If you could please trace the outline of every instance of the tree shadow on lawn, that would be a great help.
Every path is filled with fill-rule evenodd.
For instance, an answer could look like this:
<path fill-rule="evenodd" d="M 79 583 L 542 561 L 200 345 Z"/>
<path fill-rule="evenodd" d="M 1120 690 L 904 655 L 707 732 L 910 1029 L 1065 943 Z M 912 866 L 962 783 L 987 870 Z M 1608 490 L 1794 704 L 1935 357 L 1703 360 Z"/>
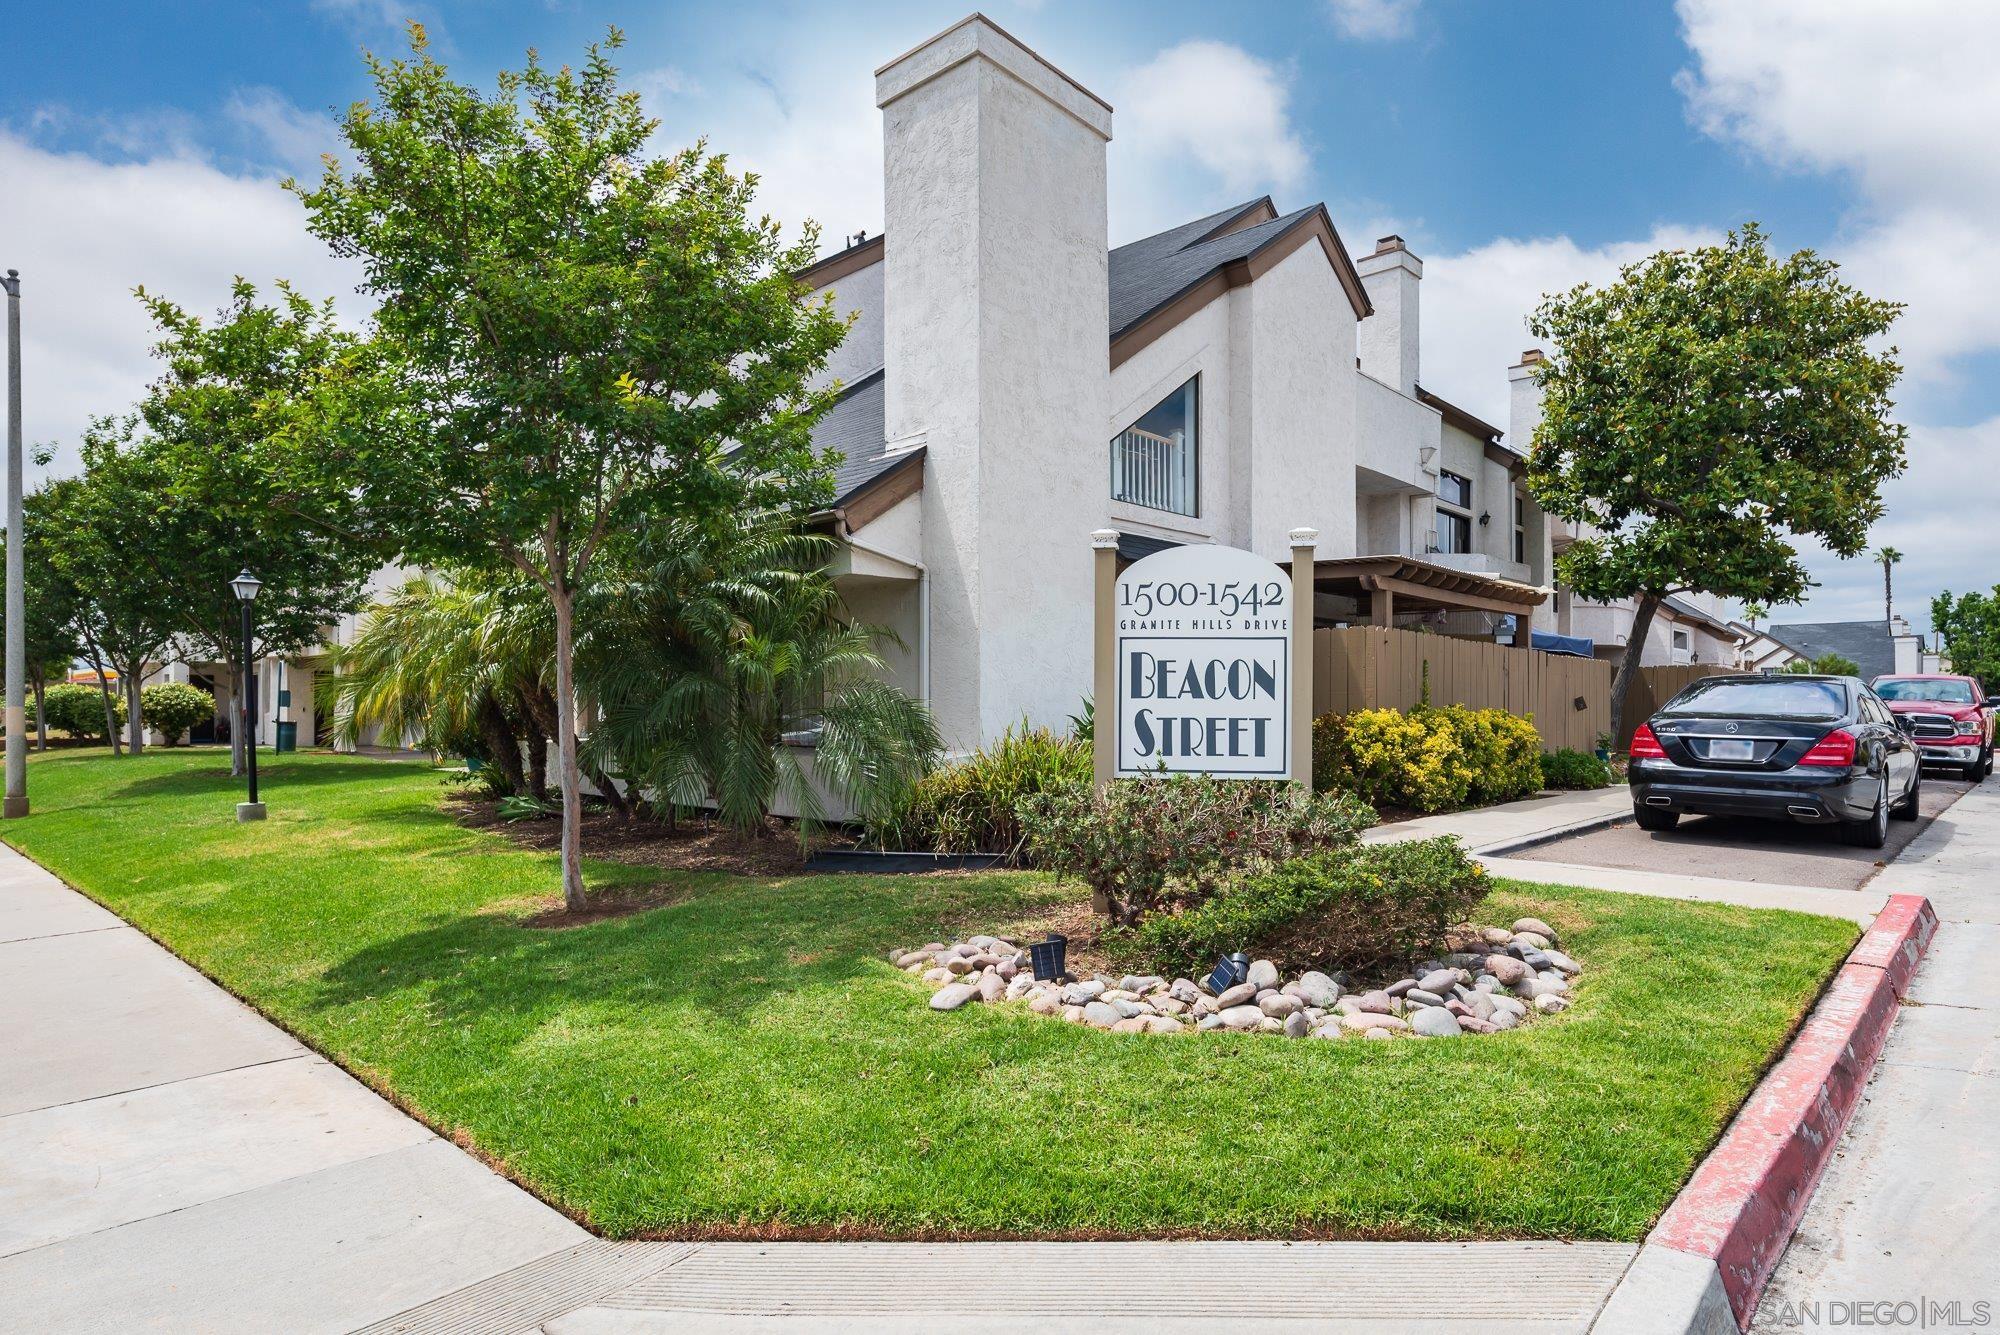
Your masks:
<path fill-rule="evenodd" d="M 735 1024 L 769 1005 L 807 994 L 834 995 L 866 974 L 887 978 L 889 947 L 915 945 L 962 923 L 1007 920 L 1056 896 L 1047 883 L 1023 877 L 880 878 L 812 876 L 766 882 L 717 872 L 662 876 L 660 884 L 684 891 L 682 898 L 645 911 L 557 930 L 528 926 L 543 900 L 502 904 L 371 945 L 324 971 L 314 1005 L 329 1010 L 398 992 L 422 992 L 429 1013 L 463 1024 L 603 1003 L 691 1006 Z M 600 897 L 632 888 L 622 883 L 592 887 Z"/>
<path fill-rule="evenodd" d="M 259 798 L 273 804 L 281 801 L 284 790 L 348 785 L 367 780 L 395 781 L 410 771 L 384 768 L 383 762 L 367 759 L 270 760 L 259 758 Z M 177 768 L 133 777 L 100 793 L 100 801 L 112 801 L 168 795 L 189 796 L 205 793 L 235 793 L 240 797 L 246 790 L 247 776 L 230 774 L 228 752 L 219 753 L 213 765 Z M 137 763 L 168 754 L 164 748 L 142 753 Z M 185 748 L 172 749 L 175 756 L 188 754 Z"/>

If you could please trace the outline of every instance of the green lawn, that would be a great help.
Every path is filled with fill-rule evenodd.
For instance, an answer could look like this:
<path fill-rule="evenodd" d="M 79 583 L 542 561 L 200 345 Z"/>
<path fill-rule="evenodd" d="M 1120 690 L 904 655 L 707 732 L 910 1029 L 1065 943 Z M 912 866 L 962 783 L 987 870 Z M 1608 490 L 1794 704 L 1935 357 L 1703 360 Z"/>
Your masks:
<path fill-rule="evenodd" d="M 460 827 L 439 810 L 440 776 L 419 766 L 313 755 L 266 759 L 267 824 L 238 827 L 223 754 L 177 750 L 114 761 L 100 752 L 38 756 L 30 773 L 36 814 L 4 828 L 6 838 L 328 1054 L 595 1228 L 613 1236 L 840 1231 L 862 1234 L 1135 1234 L 1642 1237 L 1852 943 L 1853 925 L 1829 919 L 1534 886 L 1504 885 L 1484 918 L 1546 917 L 1586 968 L 1570 1014 L 1514 1033 L 1462 1039 L 1381 1042 L 1108 1035 L 1002 1008 L 930 1013 L 924 986 L 883 961 L 884 950 L 1031 918 L 1064 891 L 1026 873 L 917 878 L 681 876 L 679 903 L 560 932 L 519 925 L 555 883 L 554 859 Z M 657 879 L 652 870 L 591 863 L 593 888 Z"/>

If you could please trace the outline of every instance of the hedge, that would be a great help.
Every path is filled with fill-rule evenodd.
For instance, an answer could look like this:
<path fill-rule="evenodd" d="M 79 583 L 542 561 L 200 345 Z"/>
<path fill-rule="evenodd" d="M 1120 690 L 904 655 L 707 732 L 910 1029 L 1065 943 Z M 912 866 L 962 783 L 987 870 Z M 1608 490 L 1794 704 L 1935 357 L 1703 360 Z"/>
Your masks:
<path fill-rule="evenodd" d="M 1443 838 L 1364 846 L 1321 853 L 1243 875 L 1204 900 L 1177 913 L 1154 914 L 1106 942 L 1128 964 L 1167 976 L 1201 976 L 1222 956 L 1237 951 L 1274 960 L 1285 973 L 1311 968 L 1365 969 L 1413 960 L 1438 948 L 1450 928 L 1467 920 L 1489 892 L 1490 879 L 1453 836 Z"/>
<path fill-rule="evenodd" d="M 1418 707 L 1407 712 L 1374 708 L 1345 715 L 1322 715 L 1314 720 L 1314 787 L 1350 791 L 1372 804 L 1432 812 L 1511 801 L 1538 791 L 1542 787 L 1541 740 L 1530 719 L 1497 709 L 1474 709 L 1455 705 Z"/>

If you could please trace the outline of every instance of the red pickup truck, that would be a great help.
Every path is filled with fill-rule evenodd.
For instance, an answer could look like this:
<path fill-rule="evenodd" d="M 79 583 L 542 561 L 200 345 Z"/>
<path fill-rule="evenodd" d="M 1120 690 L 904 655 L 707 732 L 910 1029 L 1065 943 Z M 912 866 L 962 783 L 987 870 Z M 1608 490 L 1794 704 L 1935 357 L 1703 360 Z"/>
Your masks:
<path fill-rule="evenodd" d="M 1973 783 L 1993 772 L 1996 706 L 2000 706 L 2000 696 L 1987 696 L 1976 678 L 1939 673 L 1877 676 L 1870 684 L 1916 743 L 1926 764 L 1955 766 Z"/>

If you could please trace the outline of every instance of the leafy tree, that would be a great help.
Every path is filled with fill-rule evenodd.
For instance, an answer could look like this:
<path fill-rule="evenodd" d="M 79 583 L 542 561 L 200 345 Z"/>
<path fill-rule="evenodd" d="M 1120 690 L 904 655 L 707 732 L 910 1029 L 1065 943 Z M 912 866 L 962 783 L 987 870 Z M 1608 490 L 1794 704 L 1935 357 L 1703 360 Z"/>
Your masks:
<path fill-rule="evenodd" d="M 1558 575 L 1585 599 L 1636 599 L 1633 627 L 1613 684 L 1613 736 L 1625 736 L 1626 707 L 1654 615 L 1666 595 L 1693 590 L 1769 604 L 1798 602 L 1812 582 L 1790 538 L 1807 534 L 1842 557 L 1858 554 L 1882 508 L 1880 484 L 1903 471 L 1905 429 L 1888 419 L 1899 363 L 1873 346 L 1902 308 L 1896 303 L 1871 299 L 1839 280 L 1837 266 L 1807 250 L 1776 258 L 1756 224 L 1748 224 L 1721 245 L 1663 252 L 1627 267 L 1608 287 L 1581 286 L 1543 301 L 1529 327 L 1560 350 L 1540 367 L 1545 413 L 1534 438 L 1528 471 L 1531 490 L 1545 510 L 1578 526 L 1579 536 L 1558 561 Z"/>
<path fill-rule="evenodd" d="M 139 692 L 146 722 L 163 736 L 165 746 L 171 747 L 177 744 L 182 734 L 195 725 L 214 716 L 216 700 L 210 693 L 188 683 L 162 682 L 146 686 Z"/>
<path fill-rule="evenodd" d="M 881 629 L 848 622 L 824 566 L 827 540 L 799 532 L 787 511 L 709 517 L 641 531 L 617 545 L 617 577 L 604 580 L 587 599 L 589 629 L 580 656 L 582 686 L 601 711 L 585 754 L 667 804 L 697 804 L 712 795 L 722 819 L 744 832 L 764 834 L 775 798 L 786 797 L 806 828 L 825 817 L 814 782 L 826 785 L 865 817 L 884 815 L 932 765 L 942 744 L 927 709 L 882 680 Z M 813 773 L 807 775 L 786 736 L 811 732 L 816 738 Z"/>
<path fill-rule="evenodd" d="M 139 292 L 161 335 L 154 351 L 164 368 L 137 408 L 142 428 L 124 447 L 147 461 L 159 491 L 146 498 L 151 542 L 173 552 L 166 611 L 191 652 L 222 662 L 242 690 L 241 609 L 229 581 L 246 568 L 264 584 L 255 603 L 253 659 L 298 654 L 322 643 L 327 626 L 359 606 L 363 581 L 383 555 L 345 530 L 311 520 L 344 504 L 344 495 L 299 488 L 302 475 L 288 457 L 300 418 L 318 407 L 322 383 L 340 360 L 353 354 L 358 340 L 334 324 L 331 303 L 315 304 L 281 282 L 267 304 L 252 285 L 238 278 L 227 304 L 211 319 L 198 318 L 158 295 Z M 243 729 L 232 729 L 234 760 L 242 765 Z"/>
<path fill-rule="evenodd" d="M 51 494 L 45 486 L 23 497 L 24 584 L 25 598 L 24 644 L 27 682 L 36 704 L 37 750 L 47 750 L 47 722 L 43 706 L 46 691 L 52 680 L 63 681 L 83 649 L 77 632 L 78 594 L 74 586 L 59 570 L 56 559 L 61 532 L 52 515 Z M 37 452 L 37 463 L 45 466 L 50 461 L 47 452 Z"/>
<path fill-rule="evenodd" d="M 124 720 L 129 747 L 136 754 L 142 747 L 143 722 L 139 692 L 146 676 L 157 669 L 178 628 L 173 612 L 178 552 L 167 536 L 162 514 L 169 506 L 164 475 L 155 461 L 128 447 L 135 427 L 133 419 L 99 419 L 86 432 L 82 446 L 83 474 L 49 483 L 45 490 L 50 522 L 63 535 L 52 551 L 56 570 L 75 592 L 78 606 L 75 623 L 84 653 L 96 671 L 114 755 L 120 749 L 115 715 Z M 109 681 L 115 672 L 125 699 L 114 708 Z"/>
<path fill-rule="evenodd" d="M 413 560 L 519 570 L 542 592 L 552 610 L 554 687 L 563 814 L 562 875 L 566 903 L 582 907 L 575 679 L 576 601 L 612 535 L 682 515 L 731 512 L 763 490 L 808 506 L 830 499 L 830 472 L 810 447 L 811 426 L 833 397 L 812 383 L 846 328 L 827 300 L 813 299 L 791 275 L 814 256 L 815 229 L 788 248 L 775 221 L 751 214 L 755 177 L 734 175 L 701 144 L 661 158 L 647 155 L 654 124 L 608 60 L 622 39 L 616 31 L 576 69 L 548 70 L 531 52 L 524 70 L 502 73 L 491 95 L 453 81 L 413 24 L 411 58 L 369 62 L 376 99 L 354 106 L 342 124 L 353 167 L 331 161 L 317 188 L 299 188 L 314 232 L 365 269 L 365 289 L 379 299 L 371 364 L 357 366 L 338 388 L 355 407 L 333 406 L 331 439 L 303 454 L 349 486 L 361 520 L 394 537 Z"/>
<path fill-rule="evenodd" d="M 1945 652 L 1955 672 L 1975 677 L 1991 692 L 2000 682 L 2000 585 L 1996 585 L 1990 594 L 1975 590 L 1957 597 L 1947 590 L 1936 595 L 1931 602 L 1932 628 L 1942 637 Z"/>
<path fill-rule="evenodd" d="M 1759 603 L 1751 602 L 1744 607 L 1744 615 L 1746 622 L 1753 631 L 1757 629 L 1757 624 L 1759 620 L 1767 618 L 1769 614 L 1768 608 Z"/>
<path fill-rule="evenodd" d="M 1883 566 L 1885 597 L 1885 621 L 1894 620 L 1892 574 L 1893 565 L 1903 559 L 1903 555 L 1896 547 L 1884 546 L 1875 553 L 1875 559 Z"/>
<path fill-rule="evenodd" d="M 1834 652 L 1827 652 L 1811 659 L 1793 659 L 1782 668 L 1781 672 L 1794 675 L 1832 675 L 1859 676 L 1860 668 L 1856 661 Z"/>

